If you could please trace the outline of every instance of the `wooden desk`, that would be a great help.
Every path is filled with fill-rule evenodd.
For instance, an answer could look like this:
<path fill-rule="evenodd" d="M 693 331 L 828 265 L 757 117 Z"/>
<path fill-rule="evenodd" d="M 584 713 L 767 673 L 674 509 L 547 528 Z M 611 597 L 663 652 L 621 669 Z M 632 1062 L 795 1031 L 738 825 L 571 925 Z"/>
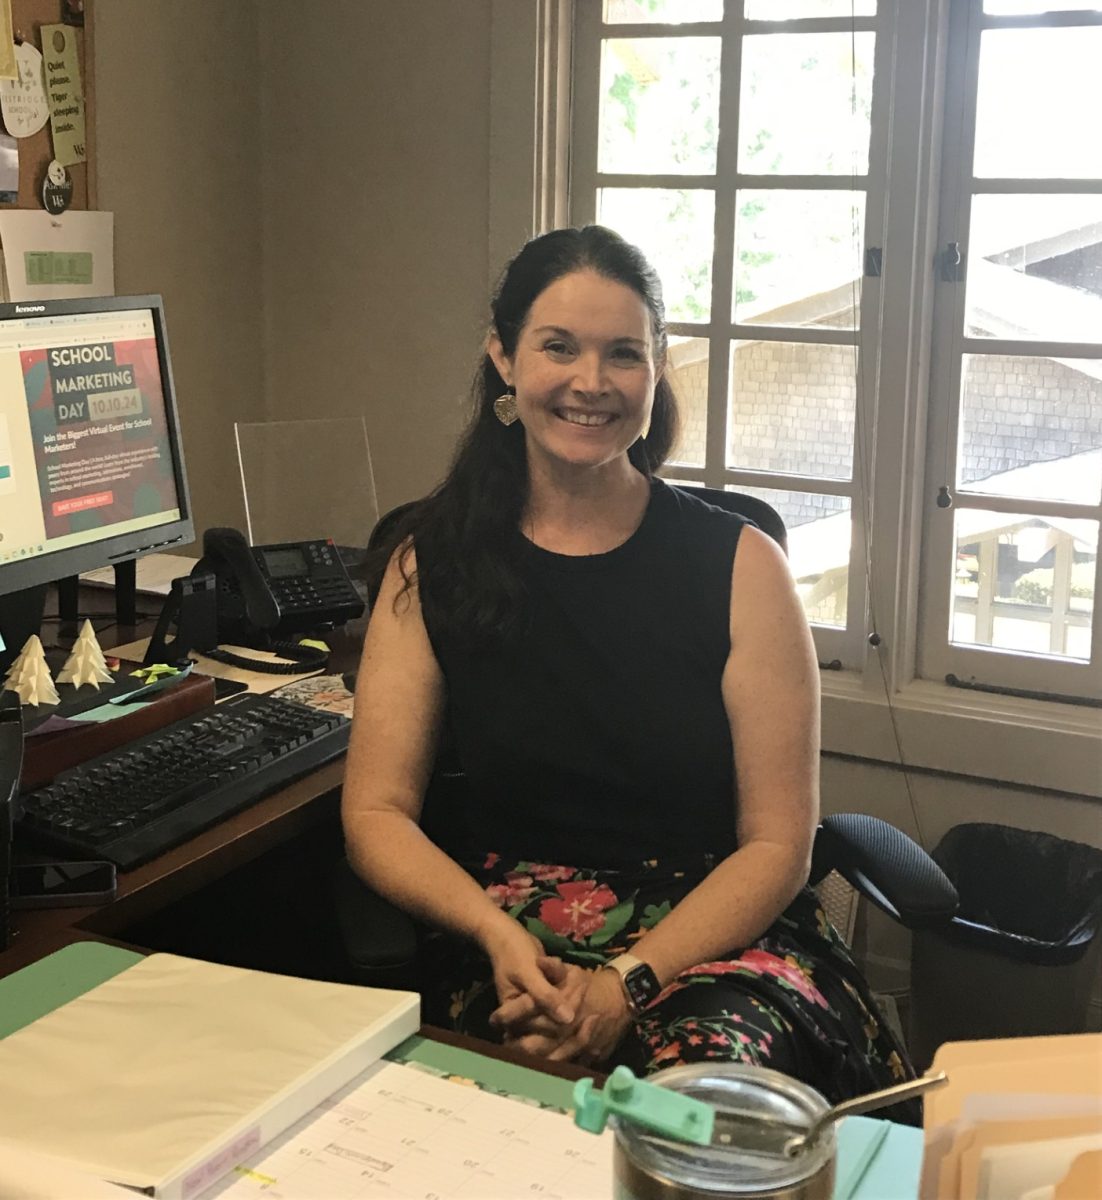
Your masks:
<path fill-rule="evenodd" d="M 71 942 L 91 939 L 127 946 L 126 929 L 159 913 L 183 898 L 192 896 L 271 851 L 324 826 L 336 826 L 339 814 L 339 794 L 344 772 L 344 757 L 329 763 L 146 864 L 119 875 L 116 899 L 107 904 L 93 907 L 29 910 L 14 912 L 12 945 L 0 954 L 0 978 Z M 355 668 L 366 623 L 360 620 L 325 636 L 333 650 L 330 670 L 338 672 Z M 149 634 L 150 628 L 120 629 L 120 643 Z"/>
<path fill-rule="evenodd" d="M 93 907 L 28 910 L 14 913 L 12 945 L 0 955 L 0 978 L 73 941 L 93 939 L 125 945 L 119 934 L 136 922 L 160 911 L 176 900 L 200 890 L 276 846 L 292 840 L 327 820 L 336 820 L 344 768 L 343 758 L 332 762 L 142 866 L 119 874 L 117 896 L 111 903 Z"/>

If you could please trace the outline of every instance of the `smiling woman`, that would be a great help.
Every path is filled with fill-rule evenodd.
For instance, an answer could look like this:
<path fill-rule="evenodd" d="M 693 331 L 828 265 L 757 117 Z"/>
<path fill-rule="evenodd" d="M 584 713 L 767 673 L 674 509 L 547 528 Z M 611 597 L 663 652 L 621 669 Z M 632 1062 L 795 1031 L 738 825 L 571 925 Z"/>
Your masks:
<path fill-rule="evenodd" d="M 348 859 L 370 885 L 437 928 L 424 947 L 426 1017 L 548 1057 L 653 1069 L 679 1062 L 738 1058 L 798 1075 L 837 1101 L 908 1074 L 904 1053 L 877 1015 L 867 988 L 806 884 L 818 805 L 818 673 L 807 624 L 780 548 L 747 521 L 652 479 L 676 432 L 676 408 L 665 372 L 666 330 L 659 282 L 639 251 L 607 229 L 557 230 L 529 243 L 509 266 L 496 298 L 470 426 L 447 479 L 388 539 L 360 674 L 343 804 Z M 461 787 L 425 796 L 442 738 L 459 760 Z"/>

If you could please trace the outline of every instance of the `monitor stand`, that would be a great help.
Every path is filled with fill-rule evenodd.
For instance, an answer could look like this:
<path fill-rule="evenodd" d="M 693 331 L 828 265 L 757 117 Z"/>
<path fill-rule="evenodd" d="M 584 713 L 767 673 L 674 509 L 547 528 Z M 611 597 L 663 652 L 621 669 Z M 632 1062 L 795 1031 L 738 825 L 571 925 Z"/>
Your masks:
<path fill-rule="evenodd" d="M 133 627 L 137 624 L 136 589 L 136 558 L 114 563 L 115 589 L 115 612 L 118 625 Z M 79 619 L 79 576 L 70 576 L 58 580 L 58 614 L 62 622 L 68 623 L 75 627 Z"/>

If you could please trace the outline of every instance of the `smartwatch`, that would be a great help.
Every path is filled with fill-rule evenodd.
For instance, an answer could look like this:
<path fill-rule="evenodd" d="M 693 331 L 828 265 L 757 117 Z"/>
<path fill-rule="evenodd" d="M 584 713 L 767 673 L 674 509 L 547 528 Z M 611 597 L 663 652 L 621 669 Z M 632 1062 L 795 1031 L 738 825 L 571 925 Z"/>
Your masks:
<path fill-rule="evenodd" d="M 622 954 L 606 963 L 605 967 L 614 971 L 620 976 L 631 1015 L 636 1018 L 656 999 L 662 989 L 659 979 L 650 965 L 631 954 Z"/>

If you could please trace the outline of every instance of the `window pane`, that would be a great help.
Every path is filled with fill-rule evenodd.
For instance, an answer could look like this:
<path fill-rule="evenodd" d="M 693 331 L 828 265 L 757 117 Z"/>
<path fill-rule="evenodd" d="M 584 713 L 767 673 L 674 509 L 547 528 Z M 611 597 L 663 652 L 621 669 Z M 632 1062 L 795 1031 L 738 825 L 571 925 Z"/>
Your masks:
<path fill-rule="evenodd" d="M 1102 195 L 979 195 L 973 199 L 967 279 L 967 331 L 969 335 L 1088 342 L 1102 342 Z"/>
<path fill-rule="evenodd" d="M 1085 27 L 988 30 L 981 35 L 974 169 L 978 177 L 1071 178 L 1102 178 L 1102 140 L 1095 128 L 1097 114 L 1102 111 L 1102 27 Z"/>
<path fill-rule="evenodd" d="M 782 342 L 735 342 L 731 352 L 727 466 L 834 479 L 851 478 L 855 393 L 856 349 L 852 347 Z"/>
<path fill-rule="evenodd" d="M 1097 504 L 1102 496 L 1102 360 L 986 355 L 964 356 L 961 413 L 961 447 L 957 486 L 964 491 L 1016 497 Z"/>
<path fill-rule="evenodd" d="M 750 174 L 864 174 L 868 165 L 874 34 L 862 33 L 771 34 L 746 36 L 743 43 L 738 170 Z"/>
<path fill-rule="evenodd" d="M 680 23 L 719 20 L 723 17 L 723 0 L 604 0 L 604 20 L 605 24 L 628 23 Z"/>
<path fill-rule="evenodd" d="M 716 163 L 720 46 L 720 38 L 652 38 L 648 39 L 606 39 L 602 44 L 598 170 L 610 173 L 713 173 Z"/>
<path fill-rule="evenodd" d="M 987 512 L 960 508 L 956 514 L 956 572 L 954 580 L 951 639 L 958 643 L 991 646 L 1009 650 L 1089 660 L 1099 526 L 1097 521 Z"/>
<path fill-rule="evenodd" d="M 1102 11 L 1102 5 L 1093 0 L 1058 0 L 1054 3 L 1046 3 L 1042 0 L 985 0 L 983 12 L 994 15 L 1030 15 L 1056 11 Z"/>
<path fill-rule="evenodd" d="M 855 283 L 861 275 L 865 195 L 860 192 L 816 191 L 743 190 L 736 195 L 735 260 L 735 321 L 795 326 L 854 328 Z"/>
<path fill-rule="evenodd" d="M 876 0 L 746 0 L 745 15 L 746 19 L 779 20 L 813 17 L 860 16 L 876 15 Z"/>
<path fill-rule="evenodd" d="M 847 497 L 744 486 L 740 484 L 726 489 L 759 497 L 769 503 L 782 516 L 788 532 L 789 563 L 809 621 L 817 624 L 845 628 L 846 619 L 851 532 L 850 501 Z"/>
<path fill-rule="evenodd" d="M 705 321 L 709 319 L 711 299 L 711 268 L 713 249 L 714 193 L 708 190 L 684 190 L 605 188 L 598 191 L 597 204 L 598 221 L 612 228 L 643 250 L 659 274 L 663 287 L 667 318 L 672 321 Z"/>
<path fill-rule="evenodd" d="M 673 335 L 669 339 L 667 372 L 678 402 L 681 430 L 679 441 L 670 457 L 670 463 L 703 466 L 705 459 L 709 357 L 709 341 L 705 338 L 692 338 Z"/>

